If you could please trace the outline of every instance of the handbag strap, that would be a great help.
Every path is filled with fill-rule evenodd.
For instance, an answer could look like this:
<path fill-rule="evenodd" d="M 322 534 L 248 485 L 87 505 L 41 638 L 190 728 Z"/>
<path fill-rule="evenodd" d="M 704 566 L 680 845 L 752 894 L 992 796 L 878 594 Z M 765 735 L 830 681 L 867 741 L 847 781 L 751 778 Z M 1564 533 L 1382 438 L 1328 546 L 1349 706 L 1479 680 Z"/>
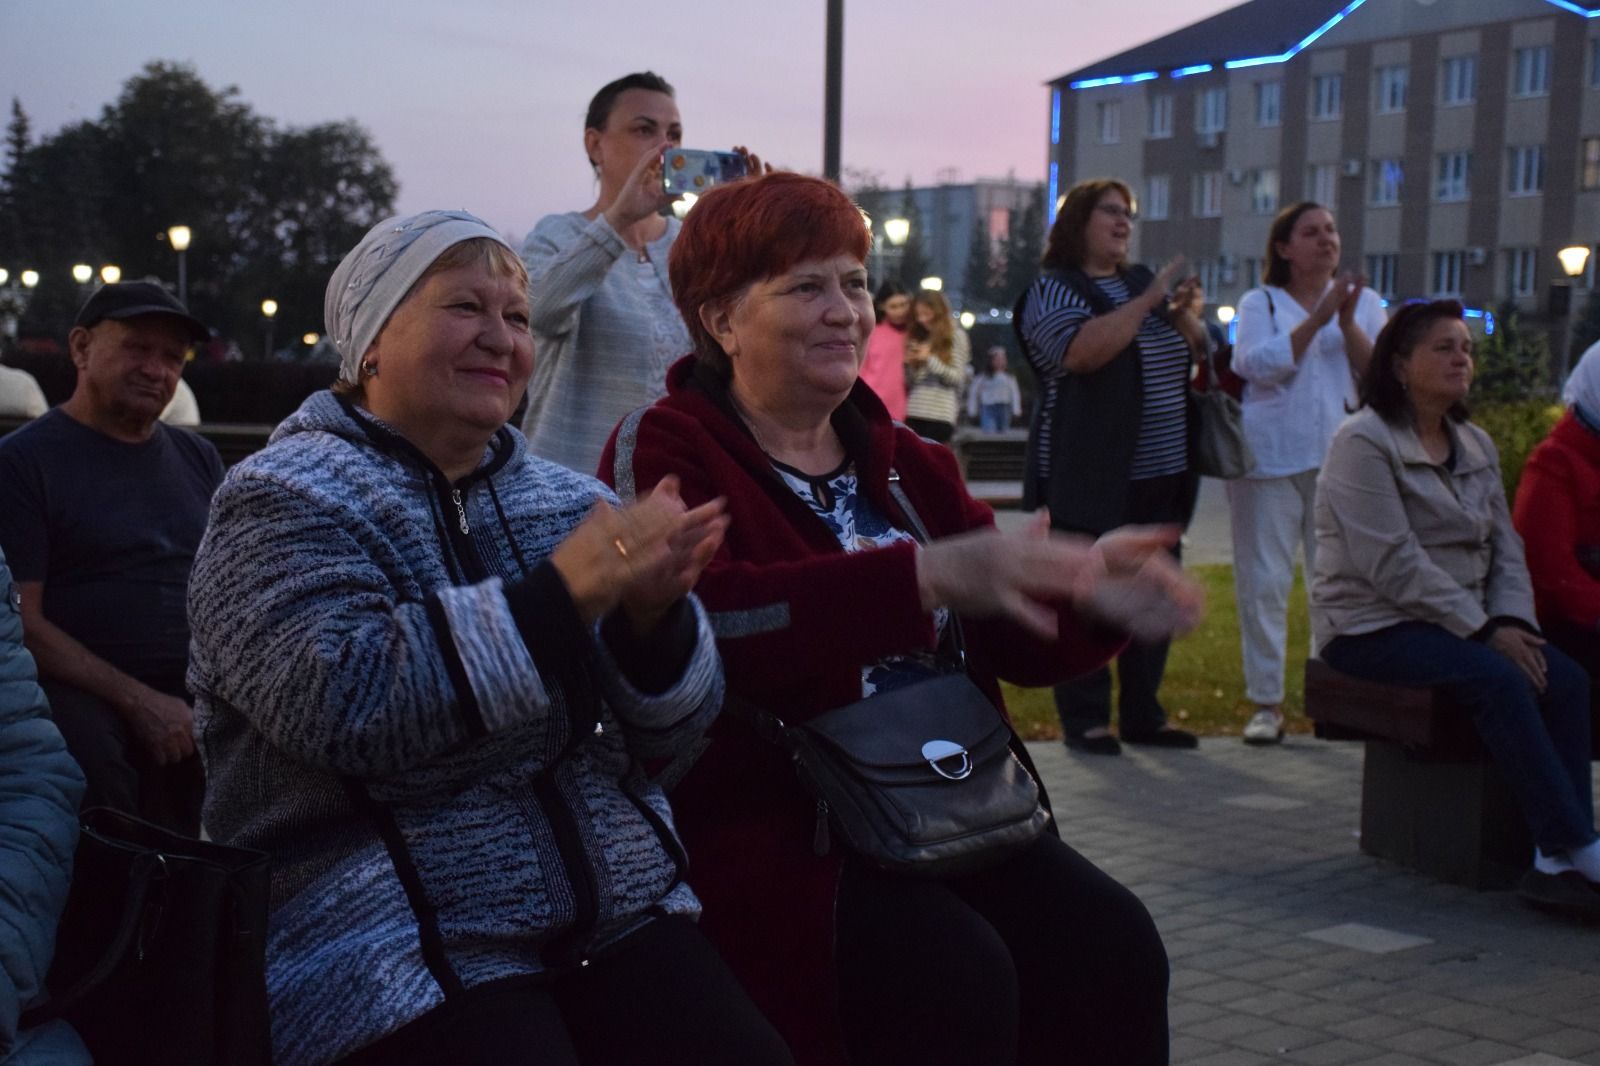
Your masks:
<path fill-rule="evenodd" d="M 899 473 L 891 466 L 888 475 L 888 490 L 910 525 L 912 535 L 924 547 L 933 539 L 901 485 Z M 949 613 L 951 634 L 957 663 L 962 672 L 966 672 L 967 666 L 966 642 L 958 614 L 953 609 Z"/>
<path fill-rule="evenodd" d="M 116 969 L 126 955 L 143 923 L 145 909 L 151 886 L 157 878 L 166 876 L 164 857 L 157 851 L 147 850 L 135 855 L 129 872 L 129 881 L 116 931 L 98 961 L 72 986 L 59 995 L 54 995 L 45 1003 L 22 1012 L 19 1022 L 20 1028 L 31 1028 L 57 1018 L 100 986 Z"/>

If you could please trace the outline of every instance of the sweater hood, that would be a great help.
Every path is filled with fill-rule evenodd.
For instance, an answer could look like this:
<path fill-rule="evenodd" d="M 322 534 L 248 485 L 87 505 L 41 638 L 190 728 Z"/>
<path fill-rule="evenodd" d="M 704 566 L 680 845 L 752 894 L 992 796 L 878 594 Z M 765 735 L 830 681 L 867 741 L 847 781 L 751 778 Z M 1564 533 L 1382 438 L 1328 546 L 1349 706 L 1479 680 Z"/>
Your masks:
<path fill-rule="evenodd" d="M 363 408 L 324 389 L 310 395 L 297 410 L 275 428 L 269 439 L 271 445 L 299 434 L 326 433 L 364 447 L 373 448 L 398 460 L 427 472 L 437 472 L 437 467 L 399 431 Z M 527 450 L 526 440 L 521 433 L 509 426 L 503 426 L 490 438 L 481 464 L 466 480 L 475 480 L 492 475 L 523 458 Z"/>

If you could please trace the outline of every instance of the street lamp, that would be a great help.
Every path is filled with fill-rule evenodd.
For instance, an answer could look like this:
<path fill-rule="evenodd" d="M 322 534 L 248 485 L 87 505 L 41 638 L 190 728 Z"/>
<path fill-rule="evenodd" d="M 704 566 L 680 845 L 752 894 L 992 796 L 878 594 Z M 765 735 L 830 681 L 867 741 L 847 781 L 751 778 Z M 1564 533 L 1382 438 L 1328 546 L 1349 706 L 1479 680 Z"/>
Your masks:
<path fill-rule="evenodd" d="M 941 291 L 943 288 L 943 281 L 941 277 L 937 276 L 929 276 L 921 279 L 919 285 L 921 289 L 931 291 Z"/>
<path fill-rule="evenodd" d="M 260 304 L 264 322 L 264 350 L 266 358 L 271 358 L 273 350 L 274 322 L 279 306 L 276 300 L 268 298 L 263 300 Z"/>
<path fill-rule="evenodd" d="M 73 266 L 71 272 L 74 279 L 80 285 L 88 283 L 94 277 L 94 271 L 92 267 L 87 264 L 80 263 Z"/>
<path fill-rule="evenodd" d="M 306 332 L 301 339 L 303 344 L 309 347 L 314 346 L 320 341 L 320 335 L 315 332 Z"/>
<path fill-rule="evenodd" d="M 115 284 L 120 281 L 122 272 L 119 266 L 108 264 L 102 267 L 100 271 L 100 276 L 104 284 Z"/>
<path fill-rule="evenodd" d="M 904 218 L 891 218 L 885 220 L 883 226 L 885 236 L 891 245 L 898 247 L 904 244 L 908 238 L 910 230 L 910 221 Z"/>
<path fill-rule="evenodd" d="M 36 287 L 40 279 L 39 273 L 35 270 L 28 269 L 21 272 L 20 277 L 21 282 L 24 287 L 30 289 Z"/>
<path fill-rule="evenodd" d="M 1236 317 L 1236 309 L 1230 305 L 1219 305 L 1215 311 L 1216 318 L 1223 329 L 1230 345 L 1234 340 L 1233 324 Z"/>
<path fill-rule="evenodd" d="M 9 279 L 9 271 L 4 268 L 0 268 L 0 286 L 5 285 Z"/>
<path fill-rule="evenodd" d="M 170 244 L 177 253 L 178 259 L 178 276 L 179 300 L 187 306 L 186 252 L 191 242 L 192 234 L 190 227 L 183 225 L 174 225 L 168 229 L 167 236 Z"/>
<path fill-rule="evenodd" d="M 963 311 L 959 316 L 960 323 L 964 329 L 972 329 L 976 321 L 976 317 L 974 313 L 970 311 Z"/>
<path fill-rule="evenodd" d="M 1574 313 L 1574 302 L 1571 297 L 1571 290 L 1574 286 L 1574 280 L 1583 273 L 1591 250 L 1585 245 L 1574 245 L 1562 249 L 1556 254 L 1567 277 L 1567 304 L 1563 322 L 1556 387 L 1560 389 L 1564 385 L 1569 365 Z"/>

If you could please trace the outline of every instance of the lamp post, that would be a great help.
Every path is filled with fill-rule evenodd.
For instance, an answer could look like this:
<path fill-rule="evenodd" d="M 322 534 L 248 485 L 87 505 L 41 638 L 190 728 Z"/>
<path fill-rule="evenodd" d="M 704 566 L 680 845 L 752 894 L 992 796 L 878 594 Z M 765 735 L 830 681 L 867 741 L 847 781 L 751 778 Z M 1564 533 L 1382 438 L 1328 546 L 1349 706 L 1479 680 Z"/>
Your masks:
<path fill-rule="evenodd" d="M 82 263 L 74 265 L 71 269 L 72 276 L 79 285 L 84 285 L 89 283 L 94 276 L 94 270 L 90 265 Z"/>
<path fill-rule="evenodd" d="M 938 276 L 928 276 L 921 279 L 919 283 L 919 287 L 924 290 L 931 291 L 941 291 L 943 288 L 943 279 Z"/>
<path fill-rule="evenodd" d="M 960 313 L 959 317 L 959 321 L 962 327 L 968 330 L 972 329 L 976 322 L 976 315 L 969 310 Z"/>
<path fill-rule="evenodd" d="M 168 228 L 167 235 L 169 242 L 178 255 L 178 277 L 179 299 L 187 308 L 186 252 L 191 242 L 192 236 L 191 227 L 184 225 L 175 225 Z"/>
<path fill-rule="evenodd" d="M 1563 270 L 1567 277 L 1567 304 L 1563 318 L 1562 333 L 1559 349 L 1558 373 L 1555 383 L 1558 390 L 1563 386 L 1567 376 L 1570 359 L 1571 341 L 1574 322 L 1574 303 L 1571 292 L 1577 278 L 1583 273 L 1591 251 L 1586 245 L 1573 245 L 1560 250 L 1557 254 Z"/>
<path fill-rule="evenodd" d="M 102 267 L 100 271 L 100 276 L 103 283 L 108 285 L 120 282 L 122 272 L 119 266 L 108 264 Z"/>
<path fill-rule="evenodd" d="M 905 218 L 899 217 L 885 219 L 882 226 L 884 238 L 892 249 L 889 258 L 897 260 L 900 253 L 900 249 L 908 239 L 910 230 L 910 222 Z M 889 271 L 883 260 L 883 256 L 880 251 L 880 268 L 883 278 L 887 278 Z"/>
<path fill-rule="evenodd" d="M 1219 305 L 1215 311 L 1216 318 L 1224 330 L 1230 345 L 1234 340 L 1233 325 L 1236 315 L 1236 309 L 1230 305 Z"/>
<path fill-rule="evenodd" d="M 29 269 L 21 271 L 20 278 L 23 287 L 30 290 L 37 286 L 40 279 L 39 273 L 34 270 Z"/>
<path fill-rule="evenodd" d="M 277 301 L 269 298 L 263 300 L 260 305 L 264 324 L 264 356 L 268 359 L 272 358 L 275 317 L 279 307 Z"/>

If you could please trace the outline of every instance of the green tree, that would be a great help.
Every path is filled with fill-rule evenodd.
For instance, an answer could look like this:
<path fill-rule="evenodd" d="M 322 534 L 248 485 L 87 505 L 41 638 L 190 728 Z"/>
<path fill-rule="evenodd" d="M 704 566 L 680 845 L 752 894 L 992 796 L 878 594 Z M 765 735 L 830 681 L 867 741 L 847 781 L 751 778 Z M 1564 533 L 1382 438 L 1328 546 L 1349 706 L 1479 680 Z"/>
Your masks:
<path fill-rule="evenodd" d="M 52 281 L 75 261 L 118 264 L 127 278 L 175 276 L 177 258 L 166 242 L 166 230 L 177 223 L 191 227 L 194 239 L 187 253 L 190 309 L 251 352 L 259 332 L 260 300 L 269 296 L 280 301 L 280 337 L 319 327 L 323 288 L 335 262 L 367 229 L 391 211 L 397 187 L 391 170 L 363 129 L 350 122 L 281 130 L 242 101 L 236 88 L 211 89 L 190 66 L 155 62 L 130 79 L 97 121 L 72 126 L 25 148 L 16 189 L 21 253 L 39 262 Z M 46 333 L 61 336 L 66 330 L 42 284 L 29 318 L 51 317 Z"/>
<path fill-rule="evenodd" d="M 987 225 L 981 217 L 976 217 L 969 239 L 969 247 L 962 286 L 966 304 L 970 308 L 975 309 L 990 306 L 994 301 L 993 297 L 995 264 L 991 240 Z"/>
<path fill-rule="evenodd" d="M 1549 382 L 1551 355 L 1548 343 L 1542 332 L 1525 330 L 1514 304 L 1507 302 L 1496 311 L 1496 327 L 1493 334 L 1485 336 L 1475 347 L 1475 370 L 1471 397 L 1473 401 L 1488 404 L 1513 403 L 1528 399 Z"/>
<path fill-rule="evenodd" d="M 1044 190 L 1042 185 L 1035 188 L 1022 211 L 1014 209 L 1009 214 L 1008 236 L 1004 244 L 1001 302 L 1008 304 L 1016 299 L 1039 273 L 1045 230 L 1043 210 Z"/>
<path fill-rule="evenodd" d="M 907 239 L 900 249 L 897 275 L 902 284 L 915 293 L 920 286 L 921 279 L 928 276 L 929 262 L 923 248 L 923 220 L 914 196 L 910 180 L 908 177 L 904 185 L 902 206 L 903 216 L 910 223 Z"/>
<path fill-rule="evenodd" d="M 29 148 L 31 123 L 18 98 L 13 98 L 10 119 L 7 126 L 5 138 L 4 172 L 0 176 L 0 264 L 6 264 L 13 272 L 20 268 L 16 262 L 18 217 L 14 187 L 21 174 L 21 163 Z"/>

